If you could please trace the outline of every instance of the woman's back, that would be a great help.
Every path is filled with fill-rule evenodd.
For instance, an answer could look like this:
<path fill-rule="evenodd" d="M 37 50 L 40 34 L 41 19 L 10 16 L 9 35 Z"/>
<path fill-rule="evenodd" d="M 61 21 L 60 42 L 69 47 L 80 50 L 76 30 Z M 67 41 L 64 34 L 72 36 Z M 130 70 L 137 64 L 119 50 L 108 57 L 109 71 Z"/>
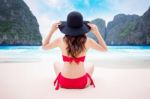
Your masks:
<path fill-rule="evenodd" d="M 68 62 L 64 62 L 64 65 L 62 67 L 62 74 L 64 77 L 71 78 L 75 78 L 80 77 L 86 73 L 86 71 L 84 67 L 84 61 L 79 61 L 79 63 L 78 63 L 75 61 L 70 62 L 72 63 Z M 59 39 L 61 40 L 60 49 L 61 47 L 62 55 L 62 59 L 63 57 L 64 56 L 69 57 L 73 58 L 73 57 L 68 55 L 66 48 L 67 48 L 67 44 L 63 38 Z M 86 54 L 88 50 L 88 46 L 87 48 L 88 44 L 88 39 L 89 39 L 88 37 L 84 45 L 86 49 L 87 50 L 83 50 L 76 58 L 79 58 L 85 56 L 86 59 Z"/>

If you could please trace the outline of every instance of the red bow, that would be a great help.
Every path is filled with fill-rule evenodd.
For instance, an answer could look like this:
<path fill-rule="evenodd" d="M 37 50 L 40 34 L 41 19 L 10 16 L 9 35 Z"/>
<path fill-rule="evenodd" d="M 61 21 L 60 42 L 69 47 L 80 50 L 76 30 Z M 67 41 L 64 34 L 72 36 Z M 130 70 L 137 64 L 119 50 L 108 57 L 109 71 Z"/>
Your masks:
<path fill-rule="evenodd" d="M 75 61 L 78 65 L 81 60 L 83 62 L 85 58 L 85 56 L 76 58 L 74 58 L 66 56 L 63 55 L 63 60 L 69 62 Z"/>

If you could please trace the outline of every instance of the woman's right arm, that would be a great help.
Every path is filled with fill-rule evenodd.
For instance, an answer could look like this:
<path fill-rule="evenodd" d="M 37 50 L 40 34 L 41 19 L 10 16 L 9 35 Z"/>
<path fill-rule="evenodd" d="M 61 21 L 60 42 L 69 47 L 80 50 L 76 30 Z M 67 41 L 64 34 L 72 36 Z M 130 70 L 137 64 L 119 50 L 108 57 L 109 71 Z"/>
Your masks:
<path fill-rule="evenodd" d="M 107 52 L 107 46 L 100 33 L 96 25 L 94 24 L 89 23 L 88 25 L 91 27 L 91 32 L 95 35 L 98 40 L 98 43 L 92 39 L 89 39 L 89 43 L 90 47 L 96 50 L 105 52 L 106 50 Z"/>

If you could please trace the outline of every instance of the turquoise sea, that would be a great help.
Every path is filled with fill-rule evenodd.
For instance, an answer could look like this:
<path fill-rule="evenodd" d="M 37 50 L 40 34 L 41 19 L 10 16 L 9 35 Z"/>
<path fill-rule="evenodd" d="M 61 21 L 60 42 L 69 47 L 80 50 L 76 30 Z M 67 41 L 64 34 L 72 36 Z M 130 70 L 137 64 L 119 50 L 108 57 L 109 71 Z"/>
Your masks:
<path fill-rule="evenodd" d="M 38 61 L 48 58 L 46 59 L 51 58 L 58 59 L 58 57 L 61 57 L 61 51 L 57 48 L 50 50 L 46 50 L 46 51 L 41 48 L 41 46 L 0 46 L 0 63 L 5 62 L 29 62 Z M 108 46 L 108 52 L 104 53 L 99 53 L 98 51 L 90 49 L 87 54 L 88 55 L 91 57 L 101 57 L 101 56 L 105 57 L 109 57 L 115 55 L 128 55 L 130 57 L 134 57 L 134 58 L 138 57 L 148 59 L 150 59 L 150 46 Z"/>

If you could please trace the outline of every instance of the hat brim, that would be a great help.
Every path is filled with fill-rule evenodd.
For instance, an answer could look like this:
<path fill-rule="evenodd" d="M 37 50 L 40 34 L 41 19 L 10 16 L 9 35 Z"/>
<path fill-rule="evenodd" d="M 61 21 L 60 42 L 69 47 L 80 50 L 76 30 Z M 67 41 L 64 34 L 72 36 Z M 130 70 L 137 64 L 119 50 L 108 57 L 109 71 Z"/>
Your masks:
<path fill-rule="evenodd" d="M 78 28 L 72 28 L 68 26 L 66 21 L 61 21 L 61 25 L 58 26 L 60 31 L 65 34 L 68 35 L 73 36 L 77 36 L 82 35 L 89 32 L 90 31 L 90 27 L 86 24 L 91 22 L 87 21 L 83 21 L 83 23 L 82 27 Z"/>

